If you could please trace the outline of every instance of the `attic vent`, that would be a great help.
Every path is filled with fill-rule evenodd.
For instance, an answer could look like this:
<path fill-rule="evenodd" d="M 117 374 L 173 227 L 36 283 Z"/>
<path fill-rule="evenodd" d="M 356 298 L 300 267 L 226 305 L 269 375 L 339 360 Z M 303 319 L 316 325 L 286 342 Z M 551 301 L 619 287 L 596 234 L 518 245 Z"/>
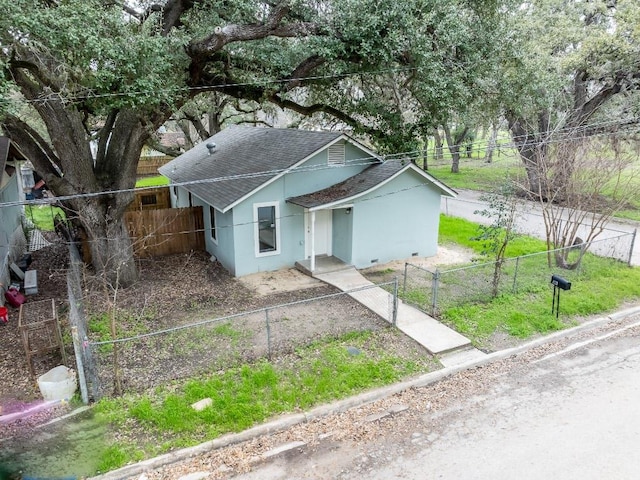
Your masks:
<path fill-rule="evenodd" d="M 345 165 L 345 142 L 339 142 L 332 145 L 328 148 L 328 165 Z"/>

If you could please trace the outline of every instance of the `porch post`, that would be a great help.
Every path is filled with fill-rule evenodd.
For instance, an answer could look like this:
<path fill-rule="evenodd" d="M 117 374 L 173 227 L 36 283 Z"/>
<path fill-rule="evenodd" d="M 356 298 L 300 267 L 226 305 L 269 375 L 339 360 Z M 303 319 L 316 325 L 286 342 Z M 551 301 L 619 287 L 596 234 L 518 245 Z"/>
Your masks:
<path fill-rule="evenodd" d="M 310 271 L 313 273 L 315 270 L 315 211 L 310 211 L 310 239 L 311 243 L 310 248 Z"/>

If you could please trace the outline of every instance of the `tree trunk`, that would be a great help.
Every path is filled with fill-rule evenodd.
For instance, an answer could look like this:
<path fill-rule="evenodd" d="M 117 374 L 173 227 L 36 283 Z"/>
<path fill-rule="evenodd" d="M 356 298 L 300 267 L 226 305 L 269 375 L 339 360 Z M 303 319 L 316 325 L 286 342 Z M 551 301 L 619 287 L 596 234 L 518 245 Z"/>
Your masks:
<path fill-rule="evenodd" d="M 100 197 L 80 207 L 76 221 L 80 223 L 87 235 L 91 254 L 91 262 L 96 274 L 103 278 L 114 287 L 132 285 L 138 278 L 137 268 L 133 255 L 133 248 L 130 237 L 123 218 L 124 212 L 114 215 L 110 214 L 111 208 L 107 199 Z"/>
<path fill-rule="evenodd" d="M 443 160 L 443 141 L 438 128 L 434 129 L 435 152 L 434 158 L 437 162 Z"/>
<path fill-rule="evenodd" d="M 484 159 L 486 163 L 492 163 L 493 155 L 496 148 L 497 140 L 498 126 L 498 122 L 493 122 L 491 128 L 491 132 L 486 150 Z"/>
<path fill-rule="evenodd" d="M 528 193 L 536 198 L 546 201 L 550 196 L 549 186 L 546 181 L 545 173 L 545 162 L 547 161 L 548 145 L 544 138 L 537 134 L 529 131 L 523 126 L 524 122 L 516 117 L 509 119 L 509 128 L 511 132 L 514 143 L 519 153 L 526 171 L 528 184 Z"/>
<path fill-rule="evenodd" d="M 3 124 L 4 129 L 32 163 L 51 191 L 59 198 L 75 225 L 81 226 L 86 232 L 95 272 L 113 285 L 128 286 L 137 281 L 137 271 L 130 239 L 122 218 L 133 197 L 132 190 L 135 186 L 137 166 L 144 143 L 155 126 L 143 123 L 140 116 L 132 110 L 115 110 L 108 115 L 97 137 L 98 141 L 95 157 L 91 149 L 91 137 L 87 134 L 82 115 L 55 101 L 49 101 L 46 108 L 40 108 L 39 112 L 49 131 L 50 143 L 16 117 L 9 117 Z"/>
<path fill-rule="evenodd" d="M 445 124 L 443 127 L 449 150 L 452 156 L 451 173 L 459 173 L 460 153 L 460 144 L 462 140 L 466 135 L 468 131 L 468 127 L 466 127 L 454 138 L 452 137 L 451 132 L 449 127 Z"/>

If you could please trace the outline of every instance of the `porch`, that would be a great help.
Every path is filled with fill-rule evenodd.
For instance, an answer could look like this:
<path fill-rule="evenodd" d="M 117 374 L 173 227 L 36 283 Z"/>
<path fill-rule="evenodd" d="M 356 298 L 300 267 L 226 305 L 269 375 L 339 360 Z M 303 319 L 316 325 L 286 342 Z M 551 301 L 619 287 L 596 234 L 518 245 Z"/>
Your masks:
<path fill-rule="evenodd" d="M 312 277 L 322 274 L 345 270 L 353 267 L 350 265 L 336 257 L 323 254 L 315 256 L 315 265 L 312 272 L 311 259 L 302 260 L 295 263 L 296 269 Z"/>

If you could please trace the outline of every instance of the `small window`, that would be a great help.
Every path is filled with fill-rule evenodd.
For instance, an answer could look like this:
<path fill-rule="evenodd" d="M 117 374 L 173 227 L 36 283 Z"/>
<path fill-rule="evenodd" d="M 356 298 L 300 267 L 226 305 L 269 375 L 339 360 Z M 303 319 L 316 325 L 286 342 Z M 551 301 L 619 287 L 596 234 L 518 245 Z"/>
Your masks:
<path fill-rule="evenodd" d="M 217 242 L 216 220 L 216 215 L 215 210 L 212 206 L 209 206 L 210 220 L 211 229 L 210 230 L 211 237 L 214 242 Z"/>
<path fill-rule="evenodd" d="M 155 205 L 158 203 L 156 194 L 150 194 L 146 195 L 142 195 L 141 198 L 141 204 L 142 206 Z"/>
<path fill-rule="evenodd" d="M 277 202 L 267 204 L 254 204 L 254 211 L 255 230 L 256 244 L 256 256 L 280 254 L 280 249 L 279 214 Z"/>

